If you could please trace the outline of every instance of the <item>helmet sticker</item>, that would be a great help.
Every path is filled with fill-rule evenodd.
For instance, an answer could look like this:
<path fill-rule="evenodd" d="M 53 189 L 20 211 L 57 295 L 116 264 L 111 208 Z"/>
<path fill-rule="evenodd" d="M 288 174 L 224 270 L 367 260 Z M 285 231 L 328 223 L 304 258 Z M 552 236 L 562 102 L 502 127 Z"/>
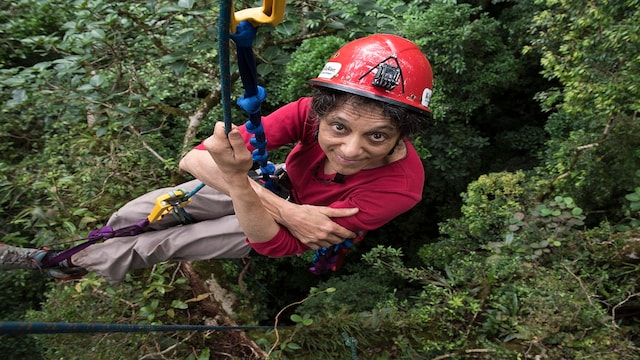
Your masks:
<path fill-rule="evenodd" d="M 428 88 L 425 88 L 422 94 L 421 103 L 423 106 L 428 107 L 429 105 L 430 99 L 432 95 L 432 90 Z"/>
<path fill-rule="evenodd" d="M 340 70 L 342 66 L 342 64 L 337 62 L 327 62 L 322 70 L 318 76 L 318 78 L 326 79 L 330 79 L 336 76 Z"/>

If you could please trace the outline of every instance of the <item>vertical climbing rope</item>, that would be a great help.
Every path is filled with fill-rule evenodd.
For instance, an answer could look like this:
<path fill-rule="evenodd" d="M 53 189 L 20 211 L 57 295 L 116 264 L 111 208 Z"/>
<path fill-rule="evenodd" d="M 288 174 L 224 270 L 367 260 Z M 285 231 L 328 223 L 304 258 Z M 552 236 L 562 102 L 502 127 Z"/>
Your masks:
<path fill-rule="evenodd" d="M 358 342 L 356 338 L 350 336 L 345 332 L 343 332 L 342 335 L 345 345 L 349 347 L 351 351 L 352 360 L 359 360 L 357 353 L 357 346 Z"/>
<path fill-rule="evenodd" d="M 264 186 L 270 190 L 275 191 L 275 186 L 272 176 L 275 172 L 275 166 L 268 161 L 267 144 L 266 137 L 261 122 L 261 104 L 266 98 L 266 90 L 257 84 L 257 69 L 252 46 L 256 35 L 256 29 L 249 20 L 243 20 L 236 24 L 232 1 L 226 0 L 220 0 L 220 10 L 218 28 L 219 58 L 221 81 L 221 88 L 223 115 L 226 133 L 231 132 L 232 124 L 230 98 L 231 93 L 229 55 L 229 38 L 233 39 L 236 46 L 236 51 L 239 70 L 244 89 L 244 95 L 236 102 L 249 114 L 249 120 L 246 124 L 247 131 L 255 136 L 250 141 L 255 148 L 252 154 L 253 160 L 260 165 L 260 171 L 264 182 Z M 281 20 L 281 15 L 273 13 L 264 19 L 264 9 L 275 11 L 272 4 L 268 6 L 263 6 L 263 11 L 249 11 L 254 21 L 267 21 L 273 24 Z M 283 2 L 277 6 L 279 12 L 284 12 Z M 235 33 L 231 33 L 231 28 L 235 28 Z"/>
<path fill-rule="evenodd" d="M 221 98 L 223 114 L 223 118 L 225 126 L 225 132 L 229 133 L 232 127 L 231 106 L 230 100 L 231 94 L 229 54 L 230 54 L 229 48 L 230 32 L 232 8 L 233 8 L 232 1 L 228 0 L 220 0 L 219 6 L 220 10 L 218 24 L 218 51 L 220 72 L 221 90 Z"/>

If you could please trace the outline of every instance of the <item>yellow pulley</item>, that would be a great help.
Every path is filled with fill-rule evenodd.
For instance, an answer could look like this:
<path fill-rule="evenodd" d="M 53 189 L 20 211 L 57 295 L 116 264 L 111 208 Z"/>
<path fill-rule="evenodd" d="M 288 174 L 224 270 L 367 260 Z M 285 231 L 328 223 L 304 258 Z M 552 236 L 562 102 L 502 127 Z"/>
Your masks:
<path fill-rule="evenodd" d="M 262 24 L 268 24 L 275 26 L 283 20 L 285 11 L 286 4 L 286 0 L 263 0 L 263 3 L 261 7 L 250 8 L 241 10 L 234 12 L 232 11 L 231 16 L 230 29 L 232 33 L 236 32 L 237 24 L 242 21 L 247 20 L 251 22 L 255 26 Z M 232 4 L 232 9 L 233 11 L 233 2 Z"/>

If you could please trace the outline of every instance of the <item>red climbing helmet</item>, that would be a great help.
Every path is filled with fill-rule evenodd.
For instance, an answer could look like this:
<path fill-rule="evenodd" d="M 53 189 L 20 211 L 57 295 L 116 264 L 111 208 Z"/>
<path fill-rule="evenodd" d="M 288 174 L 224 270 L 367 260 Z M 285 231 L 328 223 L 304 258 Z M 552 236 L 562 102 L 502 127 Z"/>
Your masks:
<path fill-rule="evenodd" d="M 429 62 L 417 45 L 399 36 L 387 34 L 375 34 L 350 42 L 334 53 L 317 77 L 309 81 L 309 85 L 334 89 L 390 103 L 421 112 L 432 112 L 428 106 L 432 94 L 433 82 L 432 70 Z"/>

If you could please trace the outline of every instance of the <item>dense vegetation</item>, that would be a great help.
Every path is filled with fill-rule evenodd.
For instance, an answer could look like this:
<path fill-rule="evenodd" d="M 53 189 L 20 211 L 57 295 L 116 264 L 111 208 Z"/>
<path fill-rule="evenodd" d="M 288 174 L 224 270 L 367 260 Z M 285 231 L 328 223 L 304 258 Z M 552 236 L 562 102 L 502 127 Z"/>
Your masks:
<path fill-rule="evenodd" d="M 327 57 L 348 40 L 376 32 L 397 33 L 418 43 L 432 62 L 435 78 L 433 122 L 416 141 L 428 170 L 423 203 L 371 235 L 348 258 L 346 265 L 337 273 L 317 278 L 306 271 L 312 256 L 276 260 L 256 257 L 242 261 L 206 261 L 193 264 L 195 273 L 173 262 L 131 273 L 123 284 L 113 287 L 94 275 L 73 283 L 55 283 L 34 272 L 1 272 L 2 320 L 177 324 L 202 324 L 215 301 L 197 291 L 197 279 L 214 278 L 235 297 L 233 320 L 239 324 L 285 324 L 283 329 L 251 332 L 247 335 L 275 359 L 635 359 L 640 357 L 640 123 L 640 1 L 515 0 L 469 1 L 333 0 L 312 2 L 289 0 L 284 23 L 260 29 L 256 45 L 260 81 L 270 93 L 262 111 L 268 111 L 309 92 L 304 80 L 316 75 Z M 221 119 L 217 46 L 217 2 L 202 0 L 108 1 L 102 0 L 19 0 L 0 3 L 0 170 L 0 219 L 3 242 L 21 246 L 64 246 L 104 223 L 112 211 L 134 197 L 159 186 L 175 185 L 188 177 L 176 168 L 182 154 L 211 131 L 214 122 Z M 193 333 L 3 336 L 0 351 L 12 359 L 205 359 L 248 358 L 247 351 L 225 333 Z M 252 2 L 237 2 L 236 8 L 257 6 Z M 235 83 L 234 95 L 242 94 L 241 84 Z M 234 108 L 238 124 L 245 116 Z"/>

